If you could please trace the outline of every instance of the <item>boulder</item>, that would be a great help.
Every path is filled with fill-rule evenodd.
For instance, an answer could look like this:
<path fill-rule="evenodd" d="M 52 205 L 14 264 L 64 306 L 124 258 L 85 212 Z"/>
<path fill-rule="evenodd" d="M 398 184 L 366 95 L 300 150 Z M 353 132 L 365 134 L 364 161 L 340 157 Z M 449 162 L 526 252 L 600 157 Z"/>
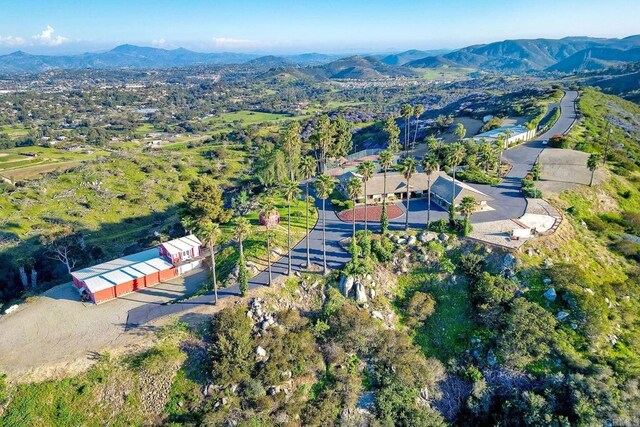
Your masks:
<path fill-rule="evenodd" d="M 374 300 L 376 295 L 376 293 L 375 289 L 371 288 L 369 291 L 369 295 L 371 300 Z"/>
<path fill-rule="evenodd" d="M 595 293 L 592 289 L 588 288 L 584 288 L 585 292 L 593 296 L 595 295 Z"/>
<path fill-rule="evenodd" d="M 543 295 L 545 299 L 546 299 L 551 302 L 553 302 L 556 300 L 557 296 L 555 289 L 552 287 L 546 290 Z"/>
<path fill-rule="evenodd" d="M 513 254 L 507 253 L 504 257 L 502 263 L 503 270 L 504 269 L 512 269 L 515 267 L 517 260 Z"/>
<path fill-rule="evenodd" d="M 395 242 L 399 245 L 405 245 L 407 242 L 407 240 L 403 238 L 400 238 Z"/>
<path fill-rule="evenodd" d="M 414 236 L 409 236 L 407 240 L 407 244 L 411 246 L 413 246 L 417 244 L 417 238 Z"/>
<path fill-rule="evenodd" d="M 356 285 L 356 302 L 361 303 L 366 303 L 367 299 L 365 287 L 362 283 L 358 282 Z"/>
<path fill-rule="evenodd" d="M 549 278 L 545 278 L 542 280 L 543 284 L 548 285 L 552 283 L 552 280 Z"/>
<path fill-rule="evenodd" d="M 441 233 L 438 235 L 438 239 L 443 242 L 447 241 L 449 238 L 449 236 L 443 233 Z"/>
<path fill-rule="evenodd" d="M 374 311 L 376 310 L 372 311 L 372 317 L 376 319 L 383 320 L 384 320 L 384 316 L 383 315 L 380 311 Z"/>
<path fill-rule="evenodd" d="M 267 352 L 266 351 L 263 347 L 259 346 L 256 349 L 256 354 L 259 358 L 263 358 L 267 356 Z"/>
<path fill-rule="evenodd" d="M 487 354 L 487 364 L 490 366 L 494 366 L 498 363 L 497 358 L 494 353 L 493 350 L 490 349 Z"/>
<path fill-rule="evenodd" d="M 561 322 L 568 318 L 569 317 L 569 313 L 564 311 L 559 311 L 557 315 L 557 320 Z"/>
<path fill-rule="evenodd" d="M 350 276 L 344 276 L 344 275 L 341 277 L 340 288 L 342 291 L 344 296 L 349 296 L 354 284 L 354 278 Z"/>
<path fill-rule="evenodd" d="M 19 307 L 19 305 L 15 304 L 13 305 L 12 305 L 8 308 L 5 310 L 5 314 L 10 314 L 16 311 Z"/>

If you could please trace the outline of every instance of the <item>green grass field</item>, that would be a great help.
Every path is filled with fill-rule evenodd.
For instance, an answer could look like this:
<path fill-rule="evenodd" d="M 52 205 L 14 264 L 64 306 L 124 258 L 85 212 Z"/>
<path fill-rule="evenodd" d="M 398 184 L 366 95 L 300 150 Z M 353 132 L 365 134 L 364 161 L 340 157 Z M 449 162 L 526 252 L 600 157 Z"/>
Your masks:
<path fill-rule="evenodd" d="M 477 70 L 471 68 L 453 67 L 440 67 L 442 68 L 430 69 L 419 69 L 418 71 L 422 76 L 423 79 L 428 80 L 458 80 L 468 78 L 470 73 L 471 73 Z"/>
<path fill-rule="evenodd" d="M 4 133 L 6 134 L 11 138 L 18 138 L 23 137 L 28 135 L 29 131 L 29 130 L 20 125 L 20 126 L 16 125 L 10 126 L 11 125 L 7 125 L 3 126 L 0 126 L 0 134 Z"/>
<path fill-rule="evenodd" d="M 71 167 L 76 165 L 83 161 L 94 159 L 101 155 L 105 155 L 106 151 L 94 148 L 77 152 L 48 147 L 33 146 L 31 147 L 18 147 L 4 150 L 0 150 L 0 174 L 14 181 L 35 177 L 43 173 Z"/>
<path fill-rule="evenodd" d="M 243 111 L 224 113 L 218 116 L 208 118 L 204 121 L 216 127 L 246 126 L 263 123 L 284 122 L 285 120 L 295 118 L 294 116 L 283 114 L 249 111 Z"/>

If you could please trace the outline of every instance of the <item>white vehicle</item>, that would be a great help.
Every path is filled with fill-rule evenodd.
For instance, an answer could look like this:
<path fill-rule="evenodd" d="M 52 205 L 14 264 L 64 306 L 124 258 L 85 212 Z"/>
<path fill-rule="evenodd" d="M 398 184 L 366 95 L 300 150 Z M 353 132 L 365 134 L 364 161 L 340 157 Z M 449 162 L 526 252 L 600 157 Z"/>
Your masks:
<path fill-rule="evenodd" d="M 543 140 L 542 143 L 543 145 L 547 145 L 548 144 L 548 140 Z"/>

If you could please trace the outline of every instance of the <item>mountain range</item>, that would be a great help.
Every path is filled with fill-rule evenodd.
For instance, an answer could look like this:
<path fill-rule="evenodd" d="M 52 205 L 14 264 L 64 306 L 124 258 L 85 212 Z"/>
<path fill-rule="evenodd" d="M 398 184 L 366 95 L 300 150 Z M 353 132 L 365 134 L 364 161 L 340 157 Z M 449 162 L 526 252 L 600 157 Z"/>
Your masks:
<path fill-rule="evenodd" d="M 561 39 L 535 39 L 507 40 L 486 44 L 469 46 L 455 51 L 435 50 L 411 50 L 386 55 L 342 57 L 317 53 L 307 53 L 298 55 L 278 56 L 227 52 L 223 53 L 200 53 L 181 48 L 171 50 L 130 45 L 122 45 L 105 52 L 58 56 L 48 55 L 33 55 L 20 51 L 0 56 L 0 73 L 40 72 L 57 69 L 94 68 L 103 69 L 135 69 L 183 67 L 216 64 L 241 64 L 264 69 L 287 68 L 300 68 L 305 74 L 320 78 L 373 78 L 415 75 L 414 68 L 464 67 L 505 73 L 548 72 L 567 73 L 601 69 L 616 65 L 640 60 L 640 34 L 620 39 L 612 38 L 568 37 Z"/>

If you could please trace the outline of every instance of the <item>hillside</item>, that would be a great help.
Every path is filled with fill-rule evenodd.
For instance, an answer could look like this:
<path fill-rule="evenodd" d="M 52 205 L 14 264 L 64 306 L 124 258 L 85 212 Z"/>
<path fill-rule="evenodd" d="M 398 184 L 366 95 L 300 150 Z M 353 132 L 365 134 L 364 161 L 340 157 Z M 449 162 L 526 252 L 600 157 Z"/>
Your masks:
<path fill-rule="evenodd" d="M 425 58 L 405 64 L 411 67 L 436 67 L 444 65 L 477 68 L 505 72 L 526 72 L 546 69 L 578 53 L 589 49 L 602 48 L 625 50 L 640 46 L 640 36 L 631 36 L 623 39 L 611 39 L 580 37 L 569 37 L 561 39 L 532 39 L 508 40 L 482 45 L 471 46 L 443 55 L 432 58 Z"/>
<path fill-rule="evenodd" d="M 413 49 L 380 57 L 380 61 L 388 65 L 397 66 L 401 66 L 413 61 L 417 61 L 424 58 L 431 57 L 439 55 L 443 55 L 450 52 L 449 50 L 445 50 L 441 49 L 437 50 L 419 50 Z"/>
<path fill-rule="evenodd" d="M 390 77 L 412 76 L 416 75 L 410 70 L 403 67 L 396 67 L 387 65 L 375 58 L 370 57 L 350 56 L 352 57 L 342 58 L 324 65 L 304 69 L 303 71 L 308 74 L 317 78 L 336 79 L 374 79 Z"/>
<path fill-rule="evenodd" d="M 640 61 L 640 48 L 636 48 L 627 50 L 623 50 L 610 48 L 590 48 L 576 53 L 565 59 L 547 68 L 547 71 L 554 71 L 566 73 L 577 71 L 581 71 L 605 69 L 609 67 L 624 63 Z"/>

